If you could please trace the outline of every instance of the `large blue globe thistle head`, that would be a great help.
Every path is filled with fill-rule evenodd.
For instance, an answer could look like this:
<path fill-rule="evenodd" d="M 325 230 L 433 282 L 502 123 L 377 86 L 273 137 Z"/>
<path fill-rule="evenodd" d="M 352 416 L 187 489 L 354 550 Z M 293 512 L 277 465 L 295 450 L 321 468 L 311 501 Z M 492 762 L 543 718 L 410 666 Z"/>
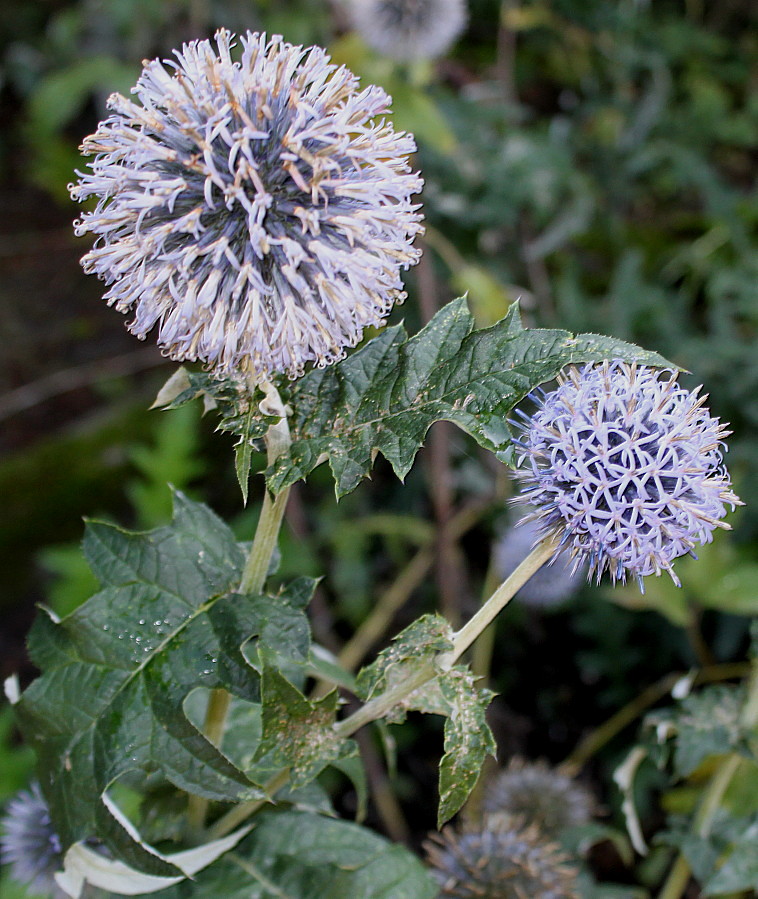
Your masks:
<path fill-rule="evenodd" d="M 322 49 L 294 46 L 277 37 L 251 33 L 241 36 L 239 58 L 234 58 L 235 36 L 220 30 L 215 40 L 186 43 L 173 62 L 149 61 L 133 91 L 139 103 L 115 93 L 108 102 L 113 114 L 83 143 L 82 152 L 95 157 L 70 191 L 75 200 L 97 199 L 97 205 L 77 222 L 77 234 L 94 233 L 96 245 L 82 259 L 85 271 L 96 274 L 110 287 L 104 297 L 120 311 L 134 313 L 128 328 L 141 338 L 157 325 L 158 342 L 172 359 L 203 360 L 216 375 L 265 379 L 280 372 L 296 378 L 309 361 L 322 366 L 338 359 L 361 339 L 365 327 L 380 325 L 394 304 L 405 297 L 399 272 L 419 260 L 411 241 L 421 230 L 419 207 L 410 200 L 423 184 L 408 164 L 415 147 L 412 135 L 395 132 L 385 118 L 391 100 L 379 86 L 359 90 L 357 77 L 332 63 Z"/>
<path fill-rule="evenodd" d="M 643 577 L 665 571 L 679 584 L 671 563 L 678 557 L 711 540 L 715 527 L 730 528 L 723 520 L 728 508 L 742 504 L 733 492 L 722 458 L 728 431 L 705 407 L 699 389 L 689 392 L 677 383 L 677 373 L 617 361 L 569 369 L 554 392 L 533 394 L 537 409 L 530 415 L 521 412 L 516 443 L 519 466 L 517 473 L 524 489 L 518 500 L 534 507 L 531 517 L 539 523 L 542 536 L 553 535 L 569 548 L 578 566 L 585 560 L 598 582 L 606 569 L 614 582 L 634 576 L 643 590 Z"/>

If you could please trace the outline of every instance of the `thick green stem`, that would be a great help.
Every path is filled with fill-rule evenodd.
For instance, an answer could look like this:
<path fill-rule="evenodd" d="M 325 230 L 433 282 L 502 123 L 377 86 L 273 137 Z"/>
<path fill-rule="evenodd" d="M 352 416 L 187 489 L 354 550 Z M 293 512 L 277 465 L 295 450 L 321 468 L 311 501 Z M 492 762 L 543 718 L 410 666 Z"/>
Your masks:
<path fill-rule="evenodd" d="M 273 498 L 266 491 L 252 546 L 246 562 L 238 589 L 241 594 L 259 594 L 263 589 L 280 531 L 289 492 L 288 487 Z M 265 439 L 269 467 L 289 447 L 291 440 L 285 408 L 275 387 L 268 382 L 261 385 L 266 395 L 260 406 L 264 414 L 280 416 L 279 421 L 269 427 Z M 224 689 L 214 689 L 210 695 L 204 725 L 204 733 L 209 741 L 215 745 L 220 746 L 224 731 L 231 697 Z M 204 824 L 208 803 L 206 799 L 195 795 L 189 797 L 188 810 L 188 821 L 193 828 L 200 828 Z"/>
<path fill-rule="evenodd" d="M 462 628 L 454 634 L 452 656 L 454 661 L 460 657 L 497 616 L 519 590 L 539 568 L 555 555 L 558 545 L 558 538 L 546 537 L 536 546 L 532 552 L 511 574 Z"/>
<path fill-rule="evenodd" d="M 546 538 L 533 551 L 488 599 L 474 616 L 458 631 L 453 635 L 453 649 L 420 667 L 415 674 L 368 702 L 349 717 L 335 725 L 336 732 L 343 737 L 349 736 L 366 724 L 383 717 L 391 708 L 436 676 L 440 669 L 454 664 L 491 622 L 529 578 L 547 561 L 554 555 L 558 542 L 553 538 Z"/>
<path fill-rule="evenodd" d="M 223 735 L 226 719 L 231 699 L 230 693 L 222 689 L 216 689 L 210 692 L 204 723 L 203 731 L 208 741 L 218 746 Z M 190 826 L 194 829 L 201 829 L 204 823 L 208 805 L 208 801 L 202 797 L 195 795 L 190 795 L 188 800 L 187 815 Z"/>
<path fill-rule="evenodd" d="M 251 815 L 268 802 L 269 798 L 262 798 L 242 803 L 236 806 L 216 821 L 208 830 L 207 836 L 210 841 L 221 838 L 231 832 Z M 273 798 L 278 791 L 289 782 L 290 768 L 285 768 L 276 774 L 264 787 L 267 797 Z"/>
<path fill-rule="evenodd" d="M 266 490 L 254 540 L 243 573 L 239 589 L 240 593 L 258 593 L 262 590 L 276 546 L 290 489 L 286 488 L 273 498 Z M 278 393 L 273 385 L 265 384 L 266 397 L 261 403 L 262 410 L 269 414 L 277 414 L 281 416 L 278 422 L 270 426 L 265 438 L 267 449 L 267 459 L 269 467 L 288 449 L 291 439 L 285 410 Z"/>

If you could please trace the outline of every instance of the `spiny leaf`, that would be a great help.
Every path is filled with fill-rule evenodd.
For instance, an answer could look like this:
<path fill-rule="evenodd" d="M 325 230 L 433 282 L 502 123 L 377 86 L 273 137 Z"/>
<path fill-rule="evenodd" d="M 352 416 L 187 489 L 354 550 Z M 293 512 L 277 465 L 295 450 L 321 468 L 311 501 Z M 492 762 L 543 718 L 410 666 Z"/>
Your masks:
<path fill-rule="evenodd" d="M 438 827 L 459 810 L 475 785 L 486 756 L 495 752 L 496 746 L 485 717 L 486 709 L 493 695 L 491 691 L 478 689 L 473 675 L 465 665 L 444 669 L 438 667 L 439 656 L 452 648 L 450 625 L 442 616 L 428 615 L 419 619 L 407 628 L 380 654 L 375 662 L 360 672 L 357 682 L 358 693 L 364 700 L 406 681 L 425 666 L 437 667 L 437 673 L 424 684 L 405 697 L 385 718 L 389 723 L 402 723 L 408 710 L 445 716 L 444 753 L 440 766 Z"/>
<path fill-rule="evenodd" d="M 176 875 L 176 871 L 139 846 L 109 813 L 101 797 L 112 784 L 128 772 L 162 776 L 181 789 L 213 800 L 237 801 L 262 795 L 260 790 L 198 731 L 184 714 L 183 703 L 192 690 L 223 688 L 248 701 L 259 700 L 259 676 L 242 652 L 241 643 L 251 638 L 266 643 L 272 599 L 264 596 L 241 596 L 234 593 L 245 559 L 230 530 L 209 510 L 177 493 L 173 525 L 145 533 L 130 533 L 100 522 L 88 523 L 84 551 L 103 589 L 59 623 L 40 615 L 30 637 L 30 654 L 44 673 L 25 692 L 17 708 L 22 729 L 37 753 L 43 773 L 42 785 L 63 848 L 97 833 L 116 855 L 132 866 L 153 874 Z M 287 629 L 291 656 L 305 664 L 309 647 L 302 595 L 313 585 L 300 582 L 276 599 L 278 622 L 268 638 L 281 642 L 276 651 L 283 654 L 282 627 Z"/>
<path fill-rule="evenodd" d="M 358 351 L 328 369 L 311 371 L 294 385 L 287 400 L 293 411 L 290 424 L 293 440 L 289 453 L 280 457 L 268 474 L 269 488 L 275 493 L 306 475 L 327 455 L 339 496 L 349 492 L 370 472 L 376 452 L 384 454 L 401 480 L 407 474 L 430 426 L 437 420 L 450 420 L 469 433 L 483 446 L 507 461 L 511 435 L 505 421 L 515 405 L 537 386 L 555 377 L 565 365 L 612 358 L 638 361 L 657 366 L 669 364 L 661 357 L 619 340 L 588 334 L 575 337 L 563 330 L 524 330 L 515 303 L 505 318 L 488 329 L 476 330 L 464 298 L 446 305 L 419 333 L 409 339 L 401 326 L 389 328 Z"/>
<path fill-rule="evenodd" d="M 281 382 L 278 389 L 293 412 L 289 420 L 293 444 L 267 472 L 269 490 L 276 493 L 305 476 L 327 457 L 335 480 L 338 497 L 351 491 L 370 473 L 377 451 L 386 457 L 401 480 L 407 474 L 431 424 L 449 419 L 506 462 L 511 463 L 511 436 L 506 421 L 513 407 L 539 385 L 554 378 L 566 365 L 616 358 L 656 366 L 672 367 L 665 359 L 626 342 L 592 334 L 574 336 L 563 330 L 523 329 L 516 303 L 502 320 L 487 329 L 476 330 L 464 297 L 447 304 L 419 333 L 409 338 L 402 326 L 390 327 L 340 362 L 324 370 L 312 370 L 291 386 Z M 188 372 L 189 387 L 166 395 L 172 408 L 197 397 L 210 398 L 221 414 L 220 429 L 238 434 L 237 471 L 244 492 L 249 470 L 251 441 L 260 439 L 273 419 L 259 411 L 260 391 L 251 396 L 241 385 L 215 380 L 209 375 Z"/>

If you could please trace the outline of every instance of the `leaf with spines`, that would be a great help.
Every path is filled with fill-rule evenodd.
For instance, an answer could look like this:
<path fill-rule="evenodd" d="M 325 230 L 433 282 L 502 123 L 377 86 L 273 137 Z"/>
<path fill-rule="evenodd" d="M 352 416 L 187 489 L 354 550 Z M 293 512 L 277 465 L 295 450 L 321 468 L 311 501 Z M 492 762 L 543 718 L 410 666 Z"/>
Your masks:
<path fill-rule="evenodd" d="M 433 683 L 439 693 L 437 713 L 445 715 L 444 736 L 444 751 L 439 770 L 439 786 L 438 829 L 460 810 L 476 784 L 486 757 L 496 753 L 496 744 L 486 719 L 486 710 L 494 694 L 490 690 L 477 687 L 473 673 L 465 666 L 456 666 L 437 676 Z"/>
<path fill-rule="evenodd" d="M 523 329 L 517 303 L 499 323 L 477 331 L 464 297 L 445 305 L 421 331 L 409 338 L 402 325 L 388 328 L 343 360 L 323 370 L 312 370 L 292 385 L 277 385 L 290 410 L 291 446 L 267 472 L 269 489 L 276 493 L 310 473 L 319 464 L 327 458 L 334 477 L 338 497 L 350 492 L 370 473 L 377 451 L 386 457 L 401 480 L 408 473 L 431 425 L 440 419 L 452 421 L 504 461 L 512 463 L 511 436 L 506 420 L 515 405 L 536 387 L 552 379 L 567 365 L 612 359 L 635 361 L 655 367 L 673 367 L 663 357 L 623 341 L 593 334 L 573 335 L 563 330 Z M 261 390 L 249 395 L 241 385 L 215 380 L 210 375 L 188 372 L 177 389 L 165 394 L 164 405 L 170 409 L 200 396 L 217 407 L 221 418 L 219 429 L 237 433 L 237 472 L 244 493 L 250 468 L 252 443 L 262 438 L 273 419 L 260 410 Z"/>
<path fill-rule="evenodd" d="M 245 557 L 228 527 L 208 509 L 176 493 L 173 524 L 145 533 L 131 533 L 101 522 L 89 522 L 84 541 L 85 554 L 103 589 L 59 623 L 46 614 L 40 615 L 29 639 L 30 654 L 43 673 L 26 691 L 17 707 L 21 727 L 39 757 L 42 786 L 63 848 L 97 834 L 117 856 L 134 867 L 156 875 L 176 876 L 177 870 L 138 845 L 108 811 L 102 795 L 122 776 L 159 774 L 179 788 L 210 800 L 239 801 L 260 796 L 262 791 L 208 741 L 188 719 L 182 704 L 193 690 L 222 688 L 249 702 L 260 699 L 259 674 L 243 652 L 241 644 L 275 642 L 279 660 L 287 650 L 291 664 L 307 661 L 309 643 L 304 608 L 314 583 L 301 581 L 276 598 L 277 621 L 270 631 L 271 597 L 236 595 Z M 289 635 L 286 648 L 280 641 L 283 627 Z"/>
<path fill-rule="evenodd" d="M 412 710 L 444 716 L 444 754 L 440 763 L 438 827 L 448 820 L 460 809 L 475 785 L 487 754 L 495 754 L 496 744 L 485 717 L 486 709 L 493 695 L 490 690 L 477 688 L 475 677 L 466 666 L 443 667 L 442 660 L 452 648 L 450 624 L 440 615 L 425 615 L 409 626 L 378 657 L 376 661 L 362 670 L 357 678 L 357 691 L 362 698 L 368 699 L 409 681 L 416 674 L 427 670 L 429 679 L 402 699 L 384 718 L 391 723 L 402 723 L 407 712 Z"/>
<path fill-rule="evenodd" d="M 412 677 L 428 667 L 430 679 L 437 669 L 436 662 L 439 655 L 452 649 L 452 628 L 443 616 L 429 614 L 419 618 L 394 638 L 390 646 L 380 652 L 376 660 L 359 672 L 356 684 L 357 695 L 366 700 L 407 682 Z M 409 708 L 409 696 L 385 715 L 385 720 L 391 723 L 402 723 Z"/>
<path fill-rule="evenodd" d="M 292 386 L 287 401 L 293 411 L 289 421 L 293 441 L 288 453 L 281 455 L 268 473 L 268 486 L 274 493 L 305 476 L 327 457 L 340 496 L 351 491 L 370 471 L 377 451 L 386 457 L 401 480 L 407 474 L 430 426 L 437 420 L 449 420 L 473 436 L 479 444 L 510 462 L 511 435 L 506 420 L 514 406 L 537 386 L 555 377 L 566 365 L 610 359 L 635 360 L 653 366 L 670 366 L 662 357 L 622 341 L 591 334 L 575 336 L 563 330 L 525 330 L 515 303 L 505 318 L 489 328 L 476 330 L 464 297 L 448 304 L 417 334 L 409 339 L 401 326 L 389 328 L 335 366 L 310 372 Z"/>

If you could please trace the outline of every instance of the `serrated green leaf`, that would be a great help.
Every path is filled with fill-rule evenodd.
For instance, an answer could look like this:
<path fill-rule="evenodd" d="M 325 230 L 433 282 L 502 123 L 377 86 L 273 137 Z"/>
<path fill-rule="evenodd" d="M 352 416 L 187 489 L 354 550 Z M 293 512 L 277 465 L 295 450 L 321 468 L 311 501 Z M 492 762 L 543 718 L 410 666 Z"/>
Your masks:
<path fill-rule="evenodd" d="M 308 699 L 275 668 L 264 664 L 261 683 L 262 717 L 262 734 L 255 762 L 273 767 L 290 767 L 292 784 L 299 786 L 311 781 L 328 765 L 357 754 L 357 745 L 354 741 L 342 739 L 334 730 L 339 699 L 337 692 L 333 691 L 320 699 L 313 701 Z"/>
<path fill-rule="evenodd" d="M 324 370 L 312 370 L 294 385 L 287 400 L 294 412 L 289 422 L 293 440 L 288 454 L 281 456 L 268 473 L 269 488 L 275 493 L 307 475 L 326 454 L 335 479 L 337 496 L 350 492 L 370 470 L 377 451 L 386 457 L 401 480 L 407 474 L 430 426 L 437 420 L 448 419 L 473 436 L 483 446 L 506 459 L 511 437 L 506 420 L 514 406 L 538 385 L 555 377 L 565 365 L 611 358 L 634 360 L 657 366 L 668 365 L 663 358 L 619 340 L 588 334 L 575 337 L 563 330 L 523 330 L 515 303 L 505 318 L 488 329 L 476 330 L 464 298 L 446 305 L 419 333 L 409 339 L 401 326 L 388 329 L 341 362 Z"/>
<path fill-rule="evenodd" d="M 457 666 L 436 678 L 441 695 L 447 704 L 444 733 L 444 752 L 439 771 L 439 788 L 438 829 L 461 808 L 475 786 L 487 755 L 496 755 L 496 746 L 494 738 L 486 720 L 486 711 L 493 694 L 490 690 L 476 688 L 474 675 L 465 667 Z"/>
<path fill-rule="evenodd" d="M 665 359 L 626 342 L 593 334 L 574 335 L 562 330 L 523 329 L 515 302 L 505 317 L 489 328 L 477 330 L 464 297 L 447 304 L 420 332 L 409 338 L 401 325 L 387 329 L 340 362 L 323 370 L 312 370 L 292 385 L 278 384 L 281 395 L 293 414 L 288 420 L 292 437 L 290 449 L 267 471 L 268 487 L 274 494 L 304 477 L 327 457 L 339 497 L 351 491 L 371 470 L 377 451 L 386 457 L 401 480 L 407 474 L 430 426 L 437 420 L 450 420 L 506 462 L 510 462 L 511 436 L 506 420 L 514 406 L 539 385 L 554 378 L 564 366 L 613 358 L 671 367 Z M 220 429 L 238 434 L 237 473 L 244 491 L 248 472 L 250 442 L 261 439 L 275 419 L 262 413 L 258 405 L 264 394 L 257 389 L 253 395 L 235 382 L 218 380 L 207 374 L 188 372 L 190 386 L 172 398 L 169 409 L 199 397 L 212 400 L 221 415 Z"/>
<path fill-rule="evenodd" d="M 438 887 L 422 863 L 413 853 L 356 824 L 307 812 L 290 810 L 264 812 L 257 816 L 255 829 L 234 851 L 209 868 L 199 873 L 193 881 L 169 888 L 161 893 L 162 899 L 282 899 L 432 899 L 438 894 Z"/>
<path fill-rule="evenodd" d="M 24 735 L 37 752 L 43 790 L 64 849 L 97 833 L 118 857 L 132 866 L 154 874 L 172 876 L 177 872 L 140 847 L 111 815 L 103 801 L 103 793 L 127 772 L 160 775 L 181 789 L 213 800 L 237 801 L 262 795 L 242 771 L 211 745 L 186 716 L 183 704 L 192 690 L 223 688 L 248 701 L 259 700 L 259 677 L 242 652 L 241 644 L 250 638 L 279 640 L 284 626 L 292 655 L 304 664 L 308 653 L 307 628 L 303 608 L 304 581 L 294 584 L 292 597 L 241 596 L 234 593 L 245 559 L 230 530 L 210 510 L 177 493 L 173 525 L 145 533 L 132 533 L 98 522 L 88 523 L 84 551 L 103 589 L 59 623 L 41 614 L 30 635 L 29 651 L 43 673 L 26 691 L 16 709 Z M 274 606 L 276 626 L 268 634 Z"/>
<path fill-rule="evenodd" d="M 444 754 L 440 764 L 439 785 L 439 826 L 459 810 L 475 785 L 487 754 L 494 754 L 496 749 L 494 739 L 485 718 L 486 709 L 493 695 L 491 691 L 477 689 L 473 675 L 465 666 L 455 666 L 446 670 L 430 670 L 430 679 L 408 695 L 384 717 L 388 723 L 402 723 L 408 710 L 445 716 Z M 359 673 L 357 680 L 358 695 L 367 700 L 404 682 L 425 667 L 435 666 L 439 656 L 452 648 L 450 624 L 440 615 L 426 615 L 416 621 L 398 635 L 390 646 L 380 653 L 376 661 Z"/>

